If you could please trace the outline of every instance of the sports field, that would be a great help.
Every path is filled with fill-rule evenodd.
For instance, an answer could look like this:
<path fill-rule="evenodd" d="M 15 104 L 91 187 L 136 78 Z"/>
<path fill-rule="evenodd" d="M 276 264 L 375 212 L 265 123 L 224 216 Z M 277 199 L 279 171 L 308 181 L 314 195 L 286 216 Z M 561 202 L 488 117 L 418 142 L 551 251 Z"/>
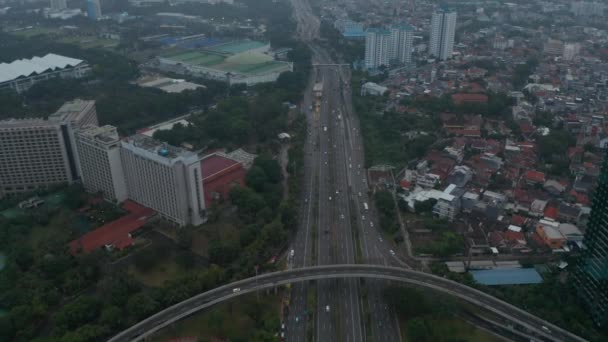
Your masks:
<path fill-rule="evenodd" d="M 215 51 L 227 53 L 236 54 L 255 49 L 265 46 L 266 44 L 260 42 L 254 41 L 245 40 L 243 41 L 235 41 L 223 44 L 219 44 L 209 49 Z"/>
<path fill-rule="evenodd" d="M 226 73 L 246 75 L 261 75 L 270 73 L 287 71 L 291 69 L 290 63 L 275 61 L 272 56 L 256 49 L 267 47 L 267 43 L 248 40 L 242 40 L 218 44 L 204 49 L 190 50 L 179 49 L 165 55 L 162 57 L 175 61 L 171 64 L 178 64 L 174 62 L 178 62 L 184 65 L 200 66 Z"/>

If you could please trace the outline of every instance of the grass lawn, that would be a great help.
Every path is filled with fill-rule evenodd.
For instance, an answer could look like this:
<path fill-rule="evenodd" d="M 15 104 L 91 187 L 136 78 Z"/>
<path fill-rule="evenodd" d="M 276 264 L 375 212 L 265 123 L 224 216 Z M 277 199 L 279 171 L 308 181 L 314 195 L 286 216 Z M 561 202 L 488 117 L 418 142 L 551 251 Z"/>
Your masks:
<path fill-rule="evenodd" d="M 147 286 L 154 287 L 159 287 L 163 286 L 164 282 L 171 279 L 175 279 L 185 272 L 180 266 L 176 264 L 172 257 L 159 263 L 150 271 L 143 272 L 133 265 L 130 265 L 128 269 L 129 274 L 131 275 L 139 281 Z"/>
<path fill-rule="evenodd" d="M 279 328 L 278 324 L 280 313 L 280 296 L 260 294 L 258 305 L 256 305 L 256 294 L 248 294 L 228 302 L 217 305 L 210 309 L 189 317 L 162 330 L 149 340 L 153 342 L 162 342 L 181 337 L 197 337 L 199 342 L 218 341 L 214 339 L 236 341 L 249 341 L 256 331 L 261 328 L 252 315 L 257 315 L 259 321 L 270 318 L 276 319 L 278 332 Z"/>
<path fill-rule="evenodd" d="M 495 336 L 483 330 L 479 329 L 465 321 L 455 318 L 443 318 L 441 319 L 432 319 L 431 324 L 434 337 L 449 337 L 450 340 L 459 340 L 471 342 L 501 342 L 502 340 Z M 404 342 L 415 342 L 408 339 L 407 328 L 407 320 L 400 319 L 399 322 L 401 333 Z M 435 339 L 434 341 L 440 342 L 448 339 Z"/>

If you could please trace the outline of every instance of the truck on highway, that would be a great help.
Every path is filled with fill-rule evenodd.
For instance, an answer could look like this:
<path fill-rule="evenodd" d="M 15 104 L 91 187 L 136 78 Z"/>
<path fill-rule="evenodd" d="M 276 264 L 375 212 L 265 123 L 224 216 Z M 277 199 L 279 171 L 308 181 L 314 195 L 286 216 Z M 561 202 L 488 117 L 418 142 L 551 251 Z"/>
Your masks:
<path fill-rule="evenodd" d="M 363 204 L 364 210 L 367 210 L 365 211 L 369 210 L 368 204 L 365 202 Z"/>
<path fill-rule="evenodd" d="M 313 87 L 313 91 L 315 95 L 317 98 L 321 98 L 323 91 L 323 83 L 319 82 L 320 83 L 315 83 L 315 85 Z"/>

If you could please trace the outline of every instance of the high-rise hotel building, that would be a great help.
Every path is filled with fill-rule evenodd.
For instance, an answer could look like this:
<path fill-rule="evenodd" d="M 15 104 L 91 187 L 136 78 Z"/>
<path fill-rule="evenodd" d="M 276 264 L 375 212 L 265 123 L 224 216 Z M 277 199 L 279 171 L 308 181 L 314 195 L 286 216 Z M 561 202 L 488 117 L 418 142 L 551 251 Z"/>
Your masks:
<path fill-rule="evenodd" d="M 100 127 L 93 125 L 89 125 L 84 127 L 76 133 L 76 143 L 78 159 L 80 163 L 81 178 L 84 188 L 89 192 L 94 193 L 101 192 L 106 199 L 119 203 L 127 199 L 128 197 L 121 159 L 120 149 L 121 145 L 119 136 L 116 128 L 112 126 L 108 125 Z"/>
<path fill-rule="evenodd" d="M 178 147 L 171 146 L 153 139 L 147 136 L 137 134 L 121 141 L 121 158 L 127 191 L 129 198 L 143 205 L 155 210 L 166 219 L 182 226 L 188 224 L 198 225 L 205 222 L 205 209 L 203 188 L 201 176 L 201 166 L 200 159 L 197 154 Z"/>
<path fill-rule="evenodd" d="M 583 241 L 584 247 L 579 258 L 579 262 L 574 273 L 575 279 L 575 284 L 579 296 L 586 305 L 595 323 L 599 325 L 604 325 L 608 324 L 608 156 L 604 158 L 601 174 L 594 194 L 591 213 Z"/>
<path fill-rule="evenodd" d="M 429 54 L 436 57 L 441 60 L 445 60 L 452 57 L 454 41 L 456 29 L 457 13 L 444 6 L 442 6 L 433 13 L 431 23 L 429 49 Z"/>
<path fill-rule="evenodd" d="M 78 179 L 80 175 L 78 159 L 75 152 L 74 135 L 74 130 L 86 124 L 97 124 L 97 119 L 94 101 L 75 100 L 67 103 L 46 120 L 38 118 L 34 119 L 12 119 L 0 121 L 0 197 L 9 194 L 29 191 L 55 184 L 70 183 Z"/>

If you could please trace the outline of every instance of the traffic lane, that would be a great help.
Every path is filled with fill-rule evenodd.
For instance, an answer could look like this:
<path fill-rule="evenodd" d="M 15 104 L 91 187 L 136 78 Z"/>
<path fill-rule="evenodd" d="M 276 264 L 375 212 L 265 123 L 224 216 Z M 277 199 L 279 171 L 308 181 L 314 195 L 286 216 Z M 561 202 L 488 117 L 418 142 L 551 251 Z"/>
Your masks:
<path fill-rule="evenodd" d="M 320 164 L 319 185 L 319 204 L 318 213 L 319 217 L 318 252 L 318 264 L 331 264 L 331 240 L 331 236 L 336 233 L 333 228 L 330 228 L 331 222 L 329 217 L 331 205 L 330 194 L 328 190 L 329 185 L 330 160 L 328 153 L 328 133 L 326 129 L 328 123 L 327 114 L 330 109 L 328 98 L 322 98 L 321 109 L 319 117 L 319 132 L 320 136 L 318 142 L 322 160 L 324 162 Z M 334 320 L 327 310 L 327 306 L 330 305 L 331 281 L 319 281 L 317 288 L 317 341 L 330 341 L 335 340 L 336 333 Z M 325 89 L 327 79 L 323 72 L 321 75 Z"/>
<path fill-rule="evenodd" d="M 334 147 L 333 152 L 329 152 L 333 156 L 331 165 L 334 176 L 333 180 L 336 191 L 336 200 L 333 207 L 338 209 L 333 212 L 334 217 L 340 217 L 337 219 L 343 222 L 333 222 L 337 228 L 337 235 L 340 242 L 339 247 L 339 251 L 336 256 L 335 261 L 340 263 L 355 260 L 352 251 L 352 238 L 346 219 L 350 215 L 348 199 L 345 195 L 347 191 L 344 174 L 342 166 L 345 162 L 345 157 L 342 152 L 343 148 L 341 145 L 341 132 L 335 124 L 336 109 L 339 104 L 335 104 L 336 96 L 332 96 L 331 101 L 334 106 L 331 111 L 327 111 L 327 114 L 333 116 L 329 121 L 333 121 L 330 126 L 330 132 L 328 140 L 329 144 Z M 344 327 L 342 332 L 346 339 L 350 341 L 357 341 L 361 339 L 360 334 L 356 332 L 356 327 L 360 327 L 358 302 L 356 293 L 352 283 L 347 282 L 347 288 L 340 291 L 343 299 L 339 301 L 339 308 L 343 318 Z M 327 82 L 325 89 L 331 92 L 335 85 Z M 334 284 L 344 286 L 341 281 Z"/>

